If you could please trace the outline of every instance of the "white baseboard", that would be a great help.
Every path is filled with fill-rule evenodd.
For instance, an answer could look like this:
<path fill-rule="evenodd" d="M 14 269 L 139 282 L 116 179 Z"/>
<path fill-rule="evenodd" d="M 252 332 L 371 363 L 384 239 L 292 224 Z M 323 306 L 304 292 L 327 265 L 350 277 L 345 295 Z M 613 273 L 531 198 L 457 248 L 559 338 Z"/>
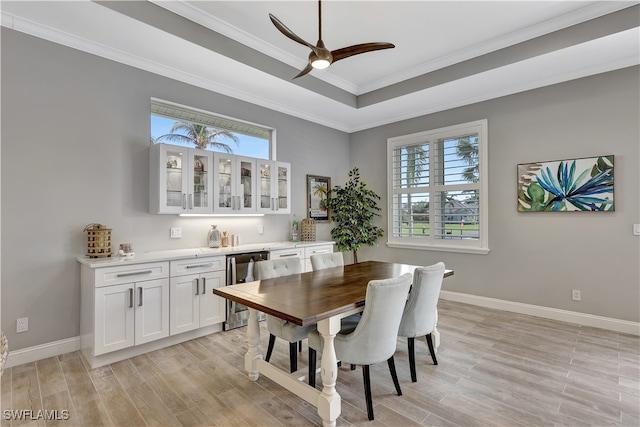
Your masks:
<path fill-rule="evenodd" d="M 636 335 L 640 335 L 640 323 L 570 311 L 497 299 L 455 292 L 441 290 L 440 297 L 445 300 L 470 304 L 495 309 L 507 311 L 576 324 L 605 329 L 627 334 Z"/>
<path fill-rule="evenodd" d="M 80 337 L 78 336 L 35 346 L 23 349 L 13 351 L 9 351 L 5 367 L 11 367 L 20 365 L 25 363 L 29 363 L 47 358 L 57 356 L 63 354 L 80 350 Z"/>
<path fill-rule="evenodd" d="M 441 299 L 470 304 L 483 307 L 507 311 L 576 324 L 610 330 L 622 333 L 640 336 L 640 323 L 570 311 L 509 301 L 443 290 L 440 294 Z M 9 352 L 5 367 L 11 367 L 71 352 L 80 350 L 80 337 L 75 337 Z"/>

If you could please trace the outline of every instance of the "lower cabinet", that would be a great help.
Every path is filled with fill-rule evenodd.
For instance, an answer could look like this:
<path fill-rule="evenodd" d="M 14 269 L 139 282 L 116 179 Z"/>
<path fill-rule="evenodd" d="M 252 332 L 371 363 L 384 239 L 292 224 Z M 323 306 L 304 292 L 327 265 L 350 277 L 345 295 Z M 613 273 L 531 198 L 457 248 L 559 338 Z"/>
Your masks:
<path fill-rule="evenodd" d="M 313 245 L 271 250 L 270 253 L 270 259 L 276 259 L 292 257 L 299 257 L 302 272 L 307 272 L 312 271 L 310 256 L 315 254 L 328 253 L 333 252 L 333 244 L 324 244 L 320 245 Z"/>
<path fill-rule="evenodd" d="M 212 294 L 212 289 L 224 285 L 225 277 L 225 271 L 214 271 L 206 273 L 194 274 L 170 278 L 170 334 L 172 335 L 223 322 L 225 318 L 225 308 L 224 299 Z"/>
<path fill-rule="evenodd" d="M 94 354 L 98 355 L 145 343 L 169 336 L 169 278 L 135 282 L 96 288 L 95 295 L 95 345 Z"/>

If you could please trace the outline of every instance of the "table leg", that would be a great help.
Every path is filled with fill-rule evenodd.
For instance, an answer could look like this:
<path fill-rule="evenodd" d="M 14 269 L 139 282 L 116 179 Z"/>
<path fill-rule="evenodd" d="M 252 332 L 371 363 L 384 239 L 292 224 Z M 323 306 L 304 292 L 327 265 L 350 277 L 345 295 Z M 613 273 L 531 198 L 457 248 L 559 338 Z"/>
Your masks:
<path fill-rule="evenodd" d="M 340 329 L 340 318 L 333 317 L 319 322 L 317 327 L 324 340 L 321 363 L 321 375 L 323 387 L 322 391 L 318 397 L 318 413 L 323 420 L 324 427 L 335 427 L 337 419 L 341 412 L 341 398 L 335 388 L 336 381 L 338 372 L 337 361 L 334 344 L 334 338 Z"/>
<path fill-rule="evenodd" d="M 249 315 L 247 328 L 248 350 L 245 356 L 245 369 L 247 370 L 249 378 L 253 381 L 257 381 L 259 377 L 259 373 L 257 365 L 257 360 L 262 360 L 263 356 L 260 350 L 260 331 L 258 321 L 258 311 L 249 307 Z"/>

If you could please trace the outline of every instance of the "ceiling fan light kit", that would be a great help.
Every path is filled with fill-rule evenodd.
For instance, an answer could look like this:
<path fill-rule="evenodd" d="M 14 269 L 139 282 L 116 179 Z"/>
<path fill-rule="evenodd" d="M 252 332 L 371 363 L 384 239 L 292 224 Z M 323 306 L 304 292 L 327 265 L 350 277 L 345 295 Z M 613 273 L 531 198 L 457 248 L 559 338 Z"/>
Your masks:
<path fill-rule="evenodd" d="M 313 69 L 324 69 L 336 61 L 352 56 L 377 50 L 387 49 L 396 47 L 392 43 L 376 42 L 354 45 L 332 51 L 326 48 L 322 39 L 322 24 L 321 1 L 318 1 L 318 30 L 319 36 L 316 45 L 312 45 L 301 38 L 294 33 L 288 28 L 277 18 L 273 15 L 269 14 L 270 19 L 276 28 L 285 36 L 296 42 L 306 46 L 311 49 L 307 66 L 296 75 L 294 79 L 307 74 Z"/>

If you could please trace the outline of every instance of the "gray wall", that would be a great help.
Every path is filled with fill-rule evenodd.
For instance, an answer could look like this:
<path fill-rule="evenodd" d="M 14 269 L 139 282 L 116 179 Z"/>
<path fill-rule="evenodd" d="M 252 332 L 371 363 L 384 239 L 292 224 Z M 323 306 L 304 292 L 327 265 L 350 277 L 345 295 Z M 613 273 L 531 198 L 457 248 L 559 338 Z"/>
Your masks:
<path fill-rule="evenodd" d="M 111 226 L 114 246 L 121 242 L 133 242 L 135 252 L 205 246 L 209 223 L 219 223 L 219 228 L 241 234 L 244 243 L 286 240 L 291 219 L 289 215 L 254 218 L 183 218 L 173 215 L 152 215 L 148 213 L 148 149 L 150 137 L 150 98 L 155 97 L 277 128 L 277 159 L 292 163 L 293 210 L 299 219 L 306 217 L 306 174 L 329 176 L 338 182 L 349 167 L 348 134 L 276 112 L 13 31 L 2 27 L 2 44 L 2 148 L 2 224 L 2 328 L 7 333 L 12 351 L 79 335 L 80 303 L 79 267 L 75 257 L 86 254 L 86 234 L 82 231 L 88 223 L 99 222 Z M 15 334 L 15 324 L 18 317 L 29 317 L 29 333 Z M 182 226 L 184 238 L 177 240 L 168 238 L 171 226 Z M 317 231 L 319 239 L 329 239 L 330 225 L 320 224 Z M 264 224 L 264 235 L 257 235 L 258 224 Z"/>
<path fill-rule="evenodd" d="M 306 174 L 331 176 L 333 184 L 343 184 L 350 166 L 358 166 L 369 186 L 383 196 L 380 223 L 386 230 L 386 138 L 483 118 L 489 119 L 490 254 L 482 255 L 391 249 L 383 245 L 362 250 L 359 257 L 425 264 L 442 260 L 457 271 L 443 289 L 633 321 L 639 321 L 640 239 L 631 235 L 631 224 L 640 222 L 639 81 L 637 67 L 600 75 L 380 127 L 350 135 L 211 92 L 2 28 L 2 74 L 1 241 L 2 329 L 8 334 L 12 351 L 79 335 L 79 269 L 75 257 L 85 253 L 84 225 L 97 221 L 113 227 L 113 242 L 132 241 L 137 252 L 203 246 L 211 220 L 148 214 L 148 187 L 149 98 L 156 97 L 277 128 L 278 159 L 292 163 L 294 211 L 300 219 L 305 216 Z M 601 155 L 616 155 L 616 213 L 516 213 L 516 163 Z M 244 242 L 287 239 L 289 216 L 266 216 L 261 218 L 215 219 L 222 229 L 242 234 Z M 15 334 L 15 318 L 29 316 L 29 333 Z M 170 226 L 183 227 L 183 239 L 168 239 Z M 582 303 L 571 302 L 570 289 L 582 289 Z M 319 238 L 329 238 L 330 225 L 319 225 Z M 259 223 L 264 225 L 265 235 L 256 234 Z"/>
<path fill-rule="evenodd" d="M 387 248 L 383 237 L 378 247 L 367 248 L 358 256 L 364 259 L 382 259 L 420 264 L 442 261 L 455 270 L 455 275 L 445 281 L 442 289 L 638 322 L 640 314 L 640 237 L 632 235 L 632 224 L 640 222 L 640 191 L 639 68 L 634 67 L 526 92 L 351 134 L 351 166 L 358 166 L 366 183 L 383 197 L 380 224 L 387 229 L 386 184 L 386 138 L 486 118 L 489 126 L 489 243 L 491 250 L 488 255 L 462 254 Z M 615 154 L 615 213 L 518 213 L 516 209 L 516 164 L 528 162 L 596 156 L 605 154 Z M 581 289 L 582 302 L 571 301 L 571 289 Z"/>

